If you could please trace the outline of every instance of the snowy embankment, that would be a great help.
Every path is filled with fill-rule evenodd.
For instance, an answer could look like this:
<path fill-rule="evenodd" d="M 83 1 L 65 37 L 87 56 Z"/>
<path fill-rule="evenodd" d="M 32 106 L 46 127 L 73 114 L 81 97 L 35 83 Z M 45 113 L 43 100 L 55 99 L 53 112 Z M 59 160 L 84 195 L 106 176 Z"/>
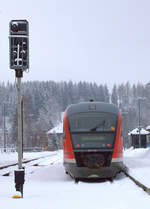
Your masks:
<path fill-rule="evenodd" d="M 138 187 L 128 178 L 123 175 L 119 175 L 113 182 L 97 182 L 93 183 L 85 182 L 80 182 L 77 184 L 68 176 L 65 173 L 62 162 L 62 151 L 58 151 L 57 154 L 45 159 L 39 162 L 39 166 L 33 166 L 25 170 L 25 178 L 26 180 L 24 186 L 24 199 L 12 199 L 12 195 L 13 195 L 15 191 L 14 182 L 14 178 L 13 173 L 9 176 L 0 176 L 0 192 L 1 208 L 10 209 L 25 209 L 29 208 L 30 209 L 34 208 L 43 209 L 110 209 L 149 209 L 150 201 L 150 196 L 146 194 L 143 190 Z M 146 157 L 147 148 L 142 151 L 140 149 L 136 151 L 134 150 L 125 150 L 125 160 L 128 165 L 133 158 L 133 165 L 131 165 L 131 171 L 133 166 L 138 172 L 138 165 L 135 159 L 140 159 L 140 155 L 143 159 L 145 155 Z M 32 158 L 34 154 L 30 153 Z"/>
<path fill-rule="evenodd" d="M 150 175 L 150 148 L 146 148 L 146 149 L 143 148 L 139 149 L 135 149 L 131 148 L 124 151 L 124 162 L 125 164 L 129 169 L 128 173 L 138 181 L 147 187 L 150 188 L 150 179 L 149 181 Z"/>

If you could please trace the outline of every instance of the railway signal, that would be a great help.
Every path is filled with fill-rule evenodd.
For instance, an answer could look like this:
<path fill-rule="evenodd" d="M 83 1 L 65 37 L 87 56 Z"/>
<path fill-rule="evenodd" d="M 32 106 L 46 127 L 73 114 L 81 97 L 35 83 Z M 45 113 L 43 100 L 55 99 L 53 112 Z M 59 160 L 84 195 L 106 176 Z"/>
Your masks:
<path fill-rule="evenodd" d="M 25 180 L 24 179 L 25 174 L 24 170 L 22 166 L 22 158 L 23 154 L 22 141 L 22 121 L 21 100 L 21 77 L 23 77 L 23 71 L 25 71 L 30 68 L 29 67 L 29 25 L 27 20 L 11 20 L 9 24 L 9 44 L 10 64 L 10 68 L 15 70 L 15 74 L 17 78 L 17 82 L 18 102 L 18 108 L 17 106 L 18 114 L 18 170 L 15 171 L 15 177 L 16 191 L 20 192 L 22 196 L 16 196 L 19 197 L 23 197 L 23 185 Z"/>
<path fill-rule="evenodd" d="M 10 40 L 10 67 L 11 69 L 20 70 L 25 70 L 29 68 L 29 30 L 28 22 L 25 20 L 12 20 L 9 27 L 10 33 L 9 42 Z"/>

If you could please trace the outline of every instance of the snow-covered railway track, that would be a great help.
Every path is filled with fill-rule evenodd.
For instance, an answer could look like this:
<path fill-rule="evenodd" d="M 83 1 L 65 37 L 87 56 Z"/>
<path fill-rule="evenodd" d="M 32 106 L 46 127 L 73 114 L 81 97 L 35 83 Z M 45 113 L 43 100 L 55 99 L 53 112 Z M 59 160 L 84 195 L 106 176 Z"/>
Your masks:
<path fill-rule="evenodd" d="M 150 194 L 150 188 L 149 188 L 133 177 L 129 174 L 127 170 L 129 169 L 126 170 L 122 170 L 122 172 L 125 176 L 126 177 L 130 179 L 130 180 L 136 184 L 136 186 L 142 188 L 149 196 Z M 115 177 L 113 180 L 110 179 L 106 179 L 100 180 L 98 181 L 102 182 L 106 180 L 107 181 L 109 181 L 113 183 L 113 181 L 114 179 L 115 181 Z M 79 179 L 81 180 L 77 179 L 74 179 L 76 184 L 80 183 L 78 182 L 83 180 Z M 91 182 L 95 182 L 97 180 L 92 180 L 91 178 Z M 90 180 L 86 180 L 89 182 L 90 182 Z"/>
<path fill-rule="evenodd" d="M 137 186 L 143 189 L 146 193 L 150 195 L 150 188 L 149 188 L 137 180 L 133 177 L 127 172 L 123 171 L 123 172 L 125 175 L 126 176 L 132 180 Z"/>
<path fill-rule="evenodd" d="M 47 158 L 47 161 L 44 160 L 36 163 L 32 165 L 35 166 L 45 166 L 52 165 L 58 162 L 59 162 L 59 159 L 56 154 L 55 156 L 53 156 L 49 158 Z"/>
<path fill-rule="evenodd" d="M 55 154 L 47 155 L 48 156 L 43 156 L 27 160 L 23 160 L 23 167 L 27 168 L 32 166 L 36 166 L 40 165 L 40 163 L 45 161 L 45 159 L 50 159 L 57 155 L 56 152 Z M 19 163 L 11 163 L 13 164 L 4 165 L 0 167 L 0 175 L 3 176 L 9 176 L 12 171 L 14 171 L 15 168 L 16 170 L 16 168 L 18 164 Z M 51 163 L 54 163 L 56 160 L 54 162 L 52 161 Z"/>

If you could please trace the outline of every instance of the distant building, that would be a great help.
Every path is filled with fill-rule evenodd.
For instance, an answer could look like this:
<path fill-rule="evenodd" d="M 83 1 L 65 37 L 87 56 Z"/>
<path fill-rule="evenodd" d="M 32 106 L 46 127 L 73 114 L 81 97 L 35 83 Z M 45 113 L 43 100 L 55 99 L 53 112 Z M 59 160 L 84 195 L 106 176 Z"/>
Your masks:
<path fill-rule="evenodd" d="M 48 146 L 49 150 L 62 149 L 62 145 L 63 133 L 63 123 L 59 123 L 57 126 L 51 129 L 47 132 L 48 140 Z"/>
<path fill-rule="evenodd" d="M 62 149 L 63 145 L 63 141 L 62 143 L 63 137 L 63 124 L 64 112 L 61 112 L 61 119 L 57 126 L 56 126 L 48 131 L 47 133 L 48 139 L 48 149 L 51 150 Z"/>
<path fill-rule="evenodd" d="M 150 147 L 150 129 L 150 125 L 146 127 L 146 131 L 148 131 L 149 133 L 147 136 L 147 147 Z"/>
<path fill-rule="evenodd" d="M 130 132 L 128 134 L 130 138 L 129 140 L 130 142 L 130 146 L 133 146 L 135 148 L 146 148 L 148 145 L 149 147 L 148 142 L 148 137 L 150 133 L 150 132 L 149 132 L 143 128 L 141 128 L 140 133 L 140 138 L 139 135 L 139 128 L 136 128 L 134 129 Z"/>
<path fill-rule="evenodd" d="M 150 125 L 146 127 L 146 131 L 149 131 L 150 133 Z"/>

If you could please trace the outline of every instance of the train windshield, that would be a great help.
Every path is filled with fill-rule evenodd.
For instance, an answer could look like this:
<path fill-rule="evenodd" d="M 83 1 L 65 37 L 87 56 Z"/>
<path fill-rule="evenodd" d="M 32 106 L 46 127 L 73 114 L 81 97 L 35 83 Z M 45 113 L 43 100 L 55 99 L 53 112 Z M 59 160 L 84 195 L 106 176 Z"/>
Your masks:
<path fill-rule="evenodd" d="M 78 149 L 83 148 L 113 148 L 116 131 L 117 120 L 117 116 L 115 114 L 107 113 L 82 113 L 78 114 L 70 115 L 69 120 L 69 125 L 73 147 Z"/>

